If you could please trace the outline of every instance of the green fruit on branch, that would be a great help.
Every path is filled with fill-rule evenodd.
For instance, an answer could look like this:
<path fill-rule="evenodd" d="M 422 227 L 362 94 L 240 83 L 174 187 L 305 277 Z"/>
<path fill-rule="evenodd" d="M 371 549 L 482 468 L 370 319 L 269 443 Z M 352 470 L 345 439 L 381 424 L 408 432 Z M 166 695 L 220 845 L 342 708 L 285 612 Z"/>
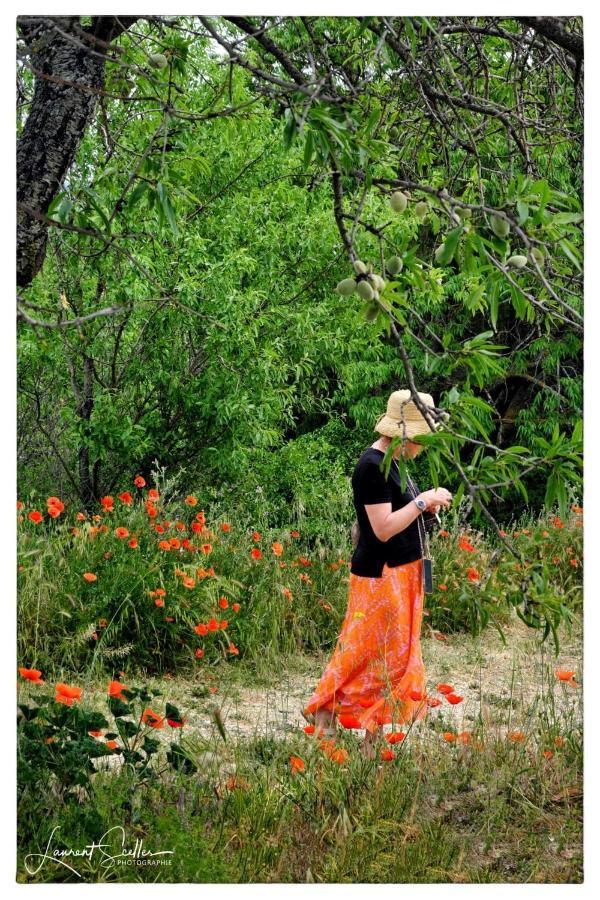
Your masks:
<path fill-rule="evenodd" d="M 157 54 L 153 54 L 148 57 L 149 62 L 153 67 L 161 69 L 166 67 L 168 64 L 168 60 L 164 54 L 159 53 Z"/>
<path fill-rule="evenodd" d="M 468 219 L 472 217 L 472 209 L 464 207 L 460 207 L 455 210 L 457 215 L 461 220 Z"/>
<path fill-rule="evenodd" d="M 370 278 L 375 290 L 378 291 L 383 291 L 386 285 L 385 280 L 381 276 L 377 274 L 372 274 Z"/>
<path fill-rule="evenodd" d="M 508 260 L 506 265 L 519 269 L 523 268 L 527 263 L 527 257 L 522 255 L 512 255 Z"/>
<path fill-rule="evenodd" d="M 386 262 L 386 269 L 391 275 L 395 275 L 401 272 L 403 265 L 403 260 L 398 256 L 391 256 Z"/>
<path fill-rule="evenodd" d="M 335 290 L 339 294 L 343 296 L 349 296 L 353 294 L 357 287 L 356 281 L 352 278 L 348 278 L 343 280 L 338 283 Z"/>
<path fill-rule="evenodd" d="M 368 281 L 364 280 L 358 283 L 356 290 L 360 297 L 365 300 L 372 300 L 374 296 L 374 291 Z"/>
<path fill-rule="evenodd" d="M 365 317 L 367 321 L 372 321 L 376 318 L 379 311 L 379 306 L 374 303 L 368 303 L 365 309 Z"/>
<path fill-rule="evenodd" d="M 407 206 L 407 198 L 405 194 L 400 191 L 396 191 L 391 195 L 390 200 L 390 205 L 393 211 L 399 213 L 404 212 Z"/>
<path fill-rule="evenodd" d="M 492 230 L 497 237 L 504 238 L 509 234 L 510 228 L 509 222 L 501 216 L 497 214 L 492 214 L 490 221 Z"/>
<path fill-rule="evenodd" d="M 398 138 L 399 134 L 399 130 L 397 126 L 393 125 L 389 130 L 389 138 L 394 141 Z"/>
<path fill-rule="evenodd" d="M 359 260 L 355 260 L 353 264 L 354 269 L 355 273 L 359 275 L 367 273 L 367 267 L 363 261 Z"/>
<path fill-rule="evenodd" d="M 533 247 L 530 251 L 530 256 L 533 261 L 537 262 L 538 266 L 541 267 L 543 266 L 545 259 L 543 252 L 537 247 Z"/>
<path fill-rule="evenodd" d="M 429 209 L 428 203 L 425 201 L 420 201 L 414 206 L 414 211 L 418 218 L 422 221 L 424 220 L 428 213 Z"/>
<path fill-rule="evenodd" d="M 439 263 L 441 260 L 444 254 L 445 249 L 445 245 L 441 243 L 436 249 L 434 255 L 435 261 Z"/>

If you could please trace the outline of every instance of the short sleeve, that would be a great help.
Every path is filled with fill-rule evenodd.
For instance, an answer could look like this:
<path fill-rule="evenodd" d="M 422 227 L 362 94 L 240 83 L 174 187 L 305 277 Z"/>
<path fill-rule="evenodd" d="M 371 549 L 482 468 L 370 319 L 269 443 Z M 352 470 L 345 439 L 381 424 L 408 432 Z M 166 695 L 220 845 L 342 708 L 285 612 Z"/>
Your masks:
<path fill-rule="evenodd" d="M 389 480 L 386 480 L 384 474 L 376 463 L 371 463 L 366 466 L 361 478 L 360 489 L 360 498 L 362 503 L 366 505 L 379 503 L 392 502 L 392 495 Z"/>

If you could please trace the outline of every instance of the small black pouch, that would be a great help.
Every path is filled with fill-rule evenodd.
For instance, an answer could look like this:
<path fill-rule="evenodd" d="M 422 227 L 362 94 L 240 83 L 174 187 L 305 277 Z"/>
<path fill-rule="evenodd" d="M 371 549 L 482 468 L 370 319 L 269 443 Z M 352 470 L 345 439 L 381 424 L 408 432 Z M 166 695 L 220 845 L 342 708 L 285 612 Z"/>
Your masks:
<path fill-rule="evenodd" d="M 425 593 L 429 594 L 433 592 L 433 581 L 432 562 L 431 558 L 423 557 L 423 564 L 424 586 Z"/>

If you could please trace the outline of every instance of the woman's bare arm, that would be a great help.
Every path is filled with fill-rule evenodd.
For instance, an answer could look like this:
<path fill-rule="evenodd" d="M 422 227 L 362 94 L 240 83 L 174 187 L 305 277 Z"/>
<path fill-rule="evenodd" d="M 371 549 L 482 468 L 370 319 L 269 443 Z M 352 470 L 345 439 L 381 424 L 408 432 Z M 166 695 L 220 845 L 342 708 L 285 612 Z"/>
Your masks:
<path fill-rule="evenodd" d="M 410 502 L 393 513 L 391 502 L 374 504 L 365 504 L 365 509 L 374 533 L 378 540 L 384 542 L 388 541 L 391 537 L 407 528 L 422 513 L 414 502 Z"/>

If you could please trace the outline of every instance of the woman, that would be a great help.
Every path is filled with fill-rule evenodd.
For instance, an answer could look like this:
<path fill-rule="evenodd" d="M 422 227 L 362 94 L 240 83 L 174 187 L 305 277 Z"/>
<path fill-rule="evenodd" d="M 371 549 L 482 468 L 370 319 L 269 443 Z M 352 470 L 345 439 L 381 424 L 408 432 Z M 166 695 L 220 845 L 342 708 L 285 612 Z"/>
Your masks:
<path fill-rule="evenodd" d="M 304 717 L 326 735 L 335 734 L 336 714 L 352 714 L 367 731 L 362 751 L 371 758 L 383 724 L 412 721 L 424 715 L 427 706 L 417 699 L 425 689 L 425 675 L 420 646 L 423 593 L 423 535 L 425 522 L 418 520 L 427 514 L 431 520 L 440 507 L 448 507 L 453 495 L 443 487 L 420 493 L 409 478 L 405 493 L 401 489 L 397 460 L 401 453 L 405 459 L 413 459 L 425 447 L 410 439 L 431 429 L 414 403 L 409 390 L 398 390 L 389 396 L 386 412 L 373 428 L 381 435 L 359 458 L 352 477 L 353 494 L 360 535 L 351 560 L 348 607 L 336 648 L 314 692 L 303 711 Z M 379 467 L 392 438 L 401 436 L 402 441 L 394 451 L 388 480 Z M 418 393 L 424 405 L 435 407 L 430 394 Z"/>

